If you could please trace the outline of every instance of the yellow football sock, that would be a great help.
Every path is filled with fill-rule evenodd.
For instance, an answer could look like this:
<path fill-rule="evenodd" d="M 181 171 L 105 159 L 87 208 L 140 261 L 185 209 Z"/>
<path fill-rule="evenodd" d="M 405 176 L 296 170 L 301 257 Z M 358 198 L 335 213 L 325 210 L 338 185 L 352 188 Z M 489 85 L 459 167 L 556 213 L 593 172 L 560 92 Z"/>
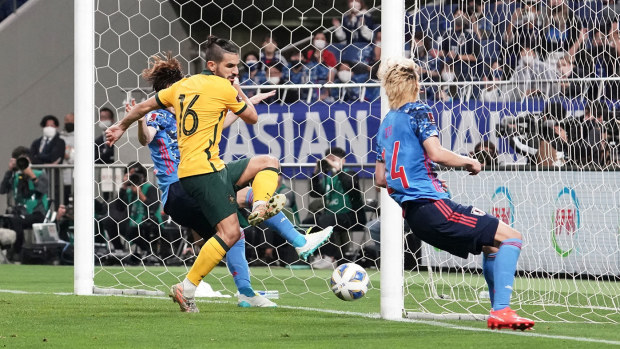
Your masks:
<path fill-rule="evenodd" d="M 271 197 L 277 188 L 278 182 L 278 178 L 279 170 L 275 168 L 269 167 L 264 169 L 257 173 L 252 183 L 253 197 L 253 202 L 260 201 L 268 201 Z"/>
<path fill-rule="evenodd" d="M 219 236 L 215 235 L 207 240 L 201 249 L 197 258 L 187 275 L 187 277 L 196 287 L 200 282 L 223 258 L 226 254 L 229 248 Z"/>

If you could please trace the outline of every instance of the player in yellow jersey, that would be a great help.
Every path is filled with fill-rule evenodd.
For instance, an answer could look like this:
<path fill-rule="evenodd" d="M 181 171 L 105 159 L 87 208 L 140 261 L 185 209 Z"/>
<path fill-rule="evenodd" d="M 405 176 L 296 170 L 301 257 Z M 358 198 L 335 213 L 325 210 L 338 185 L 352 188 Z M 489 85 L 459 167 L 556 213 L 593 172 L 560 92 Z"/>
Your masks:
<path fill-rule="evenodd" d="M 219 144 L 226 114 L 230 110 L 247 123 L 254 124 L 258 118 L 255 108 L 237 84 L 232 84 L 238 76 L 239 53 L 237 47 L 228 41 L 209 35 L 206 44 L 205 56 L 207 63 L 203 72 L 181 80 L 169 87 L 161 90 L 153 97 L 136 105 L 125 117 L 106 131 L 106 140 L 109 145 L 114 144 L 133 123 L 152 110 L 173 107 L 177 116 L 178 142 L 181 160 L 178 169 L 178 176 L 183 189 L 199 203 L 204 216 L 217 233 L 206 242 L 184 281 L 173 286 L 171 290 L 173 298 L 185 312 L 198 312 L 194 299 L 195 290 L 200 281 L 220 262 L 230 247 L 236 243 L 240 236 L 240 227 L 236 213 L 237 209 L 235 191 L 245 186 L 251 181 L 254 194 L 253 210 L 249 217 L 250 224 L 256 225 L 278 213 L 284 205 L 283 196 L 272 196 L 277 186 L 279 162 L 276 158 L 264 155 L 238 160 L 226 164 L 219 158 Z"/>

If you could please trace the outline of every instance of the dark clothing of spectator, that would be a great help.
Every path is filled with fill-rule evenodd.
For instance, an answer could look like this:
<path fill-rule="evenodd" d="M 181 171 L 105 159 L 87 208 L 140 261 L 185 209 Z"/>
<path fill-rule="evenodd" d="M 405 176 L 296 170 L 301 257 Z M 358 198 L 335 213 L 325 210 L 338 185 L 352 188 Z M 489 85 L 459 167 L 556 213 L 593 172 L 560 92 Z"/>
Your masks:
<path fill-rule="evenodd" d="M 32 164 L 52 164 L 59 160 L 58 163 L 62 163 L 64 159 L 65 149 L 65 143 L 58 133 L 53 138 L 41 137 L 32 142 L 30 150 Z"/>
<path fill-rule="evenodd" d="M 597 78 L 613 76 L 620 71 L 620 57 L 615 48 L 605 44 L 594 44 L 588 49 L 579 51 L 575 57 L 574 61 L 577 66 L 583 73 L 583 77 L 590 78 Z M 597 100 L 604 96 L 610 99 L 615 100 L 620 99 L 620 91 L 617 81 L 595 81 L 588 84 L 587 96 L 589 100 Z"/>
<path fill-rule="evenodd" d="M 323 210 L 308 218 L 303 222 L 313 224 L 323 229 L 333 225 L 334 231 L 331 239 L 332 243 L 328 244 L 321 248 L 321 254 L 328 256 L 332 256 L 337 260 L 342 259 L 342 249 L 349 241 L 348 231 L 359 224 L 363 226 L 366 222 L 365 214 L 362 209 L 364 205 L 362 193 L 360 189 L 359 180 L 358 176 L 352 171 L 340 171 L 334 174 L 332 170 L 328 170 L 324 172 L 316 174 L 311 178 L 311 186 L 310 197 L 322 197 L 324 206 Z"/>
<path fill-rule="evenodd" d="M 362 43 L 368 43 L 372 42 L 373 36 L 374 23 L 371 16 L 365 10 L 356 15 L 346 14 L 343 16 L 341 26 L 335 29 L 334 35 L 340 44 L 348 44 L 361 42 Z"/>
<path fill-rule="evenodd" d="M 289 61 L 288 80 L 285 84 L 304 84 L 308 82 L 310 73 L 307 67 L 302 63 L 298 60 L 294 61 Z M 283 97 L 286 103 L 291 103 L 298 102 L 300 99 L 305 101 L 308 93 L 308 89 L 288 89 L 284 91 L 285 96 Z"/>
<path fill-rule="evenodd" d="M 287 60 L 283 57 L 282 57 L 280 52 L 277 50 L 271 58 L 266 57 L 264 53 L 261 53 L 260 59 L 260 63 L 261 63 L 259 68 L 266 72 L 268 68 L 273 66 L 277 66 L 284 76 L 287 74 L 288 64 Z"/>
<path fill-rule="evenodd" d="M 114 162 L 114 146 L 111 147 L 105 144 L 105 140 L 103 135 L 95 139 L 95 164 L 110 164 Z M 63 155 L 64 153 L 64 145 L 63 147 Z"/>
<path fill-rule="evenodd" d="M 130 187 L 124 190 L 119 190 L 119 199 L 115 202 L 117 210 L 121 211 L 125 209 L 129 218 L 127 223 L 121 231 L 127 240 L 131 241 L 141 248 L 147 255 L 151 253 L 157 253 L 156 244 L 165 249 L 166 244 L 160 241 L 160 233 L 159 226 L 162 222 L 160 211 L 161 207 L 158 202 L 158 193 L 157 188 L 149 183 L 146 183 L 137 188 L 145 195 L 145 201 L 140 200 Z M 161 257 L 167 257 L 171 251 L 166 251 L 166 256 Z"/>
<path fill-rule="evenodd" d="M 442 50 L 446 56 L 450 51 L 457 55 L 453 58 L 446 58 L 446 63 L 448 64 L 452 63 L 458 81 L 467 81 L 472 79 L 477 79 L 477 75 L 475 71 L 477 68 L 477 62 L 480 56 L 480 44 L 478 41 L 470 31 L 461 29 L 454 32 L 449 36 L 443 39 L 442 44 Z M 476 59 L 473 61 L 465 60 L 459 57 L 463 55 L 473 55 Z"/>
<path fill-rule="evenodd" d="M 10 228 L 16 232 L 16 240 L 13 246 L 13 252 L 20 253 L 24 240 L 24 230 L 31 228 L 33 223 L 41 223 L 44 221 L 46 212 L 48 208 L 48 187 L 49 181 L 46 173 L 40 170 L 32 170 L 36 177 L 36 182 L 21 173 L 14 171 L 7 171 L 0 185 L 0 194 L 5 194 L 12 193 L 15 206 L 11 207 L 12 211 L 12 216 L 10 220 Z"/>
<path fill-rule="evenodd" d="M 573 152 L 572 156 L 577 166 L 590 166 L 599 169 L 605 168 L 605 143 L 603 137 L 603 129 L 601 123 L 595 119 L 589 119 L 578 123 L 576 129 L 571 132 L 572 153 Z"/>
<path fill-rule="evenodd" d="M 565 3 L 553 9 L 547 7 L 547 12 L 542 14 L 547 21 L 546 25 L 540 29 L 540 33 L 542 41 L 541 43 L 544 57 L 549 54 L 557 51 L 564 52 L 568 52 L 571 47 L 576 43 L 579 37 L 582 26 L 580 22 L 576 18 L 572 9 Z"/>

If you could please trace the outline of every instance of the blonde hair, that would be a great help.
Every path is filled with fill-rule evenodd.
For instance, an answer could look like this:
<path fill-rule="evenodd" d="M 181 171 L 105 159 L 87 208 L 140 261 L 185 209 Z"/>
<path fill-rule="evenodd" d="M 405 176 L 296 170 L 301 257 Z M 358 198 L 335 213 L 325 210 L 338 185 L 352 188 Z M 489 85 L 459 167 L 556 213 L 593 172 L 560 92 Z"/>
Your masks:
<path fill-rule="evenodd" d="M 419 83 L 418 66 L 413 60 L 400 57 L 391 57 L 380 64 L 378 75 L 382 85 L 385 89 L 391 109 L 397 109 L 409 102 L 415 102 L 418 98 L 420 88 Z"/>

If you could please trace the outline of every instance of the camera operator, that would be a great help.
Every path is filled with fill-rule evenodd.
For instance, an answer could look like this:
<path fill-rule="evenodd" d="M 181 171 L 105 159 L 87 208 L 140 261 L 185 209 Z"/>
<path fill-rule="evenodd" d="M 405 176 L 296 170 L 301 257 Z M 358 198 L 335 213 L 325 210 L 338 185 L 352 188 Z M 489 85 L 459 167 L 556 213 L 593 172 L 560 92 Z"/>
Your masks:
<path fill-rule="evenodd" d="M 601 169 L 605 167 L 607 163 L 607 156 L 608 150 L 606 133 L 603 127 L 604 123 L 604 118 L 607 114 L 607 107 L 602 103 L 597 101 L 587 104 L 585 108 L 583 120 L 574 122 L 570 131 L 573 149 L 573 158 L 577 166 L 594 167 L 592 168 Z"/>
<path fill-rule="evenodd" d="M 498 165 L 498 156 L 495 144 L 488 140 L 484 140 L 474 145 L 474 150 L 470 153 L 470 157 L 475 158 L 482 164 L 483 168 L 490 169 L 496 169 Z"/>
<path fill-rule="evenodd" d="M 530 165 L 555 166 L 563 166 L 564 162 L 564 154 L 569 153 L 569 146 L 567 134 L 563 127 L 565 114 L 566 113 L 561 103 L 555 102 L 550 102 L 545 105 L 545 108 L 542 114 L 536 114 L 528 113 L 515 117 L 506 117 L 500 121 L 497 127 L 497 132 L 498 136 L 508 138 L 511 146 L 520 154 L 526 156 Z"/>
<path fill-rule="evenodd" d="M 604 114 L 604 119 L 603 128 L 609 155 L 608 160 L 609 165 L 617 168 L 620 167 L 620 111 L 609 111 Z"/>
<path fill-rule="evenodd" d="M 334 262 L 342 258 L 342 250 L 349 241 L 348 230 L 352 228 L 357 224 L 366 224 L 366 217 L 362 209 L 364 205 L 363 196 L 359 184 L 359 179 L 356 173 L 343 169 L 346 153 L 342 148 L 334 147 L 325 151 L 325 157 L 317 162 L 311 181 L 310 197 L 322 197 L 325 209 L 305 219 L 303 223 L 314 224 L 323 229 L 334 225 L 334 232 L 331 239 L 332 243 L 326 244 L 321 250 L 322 259 L 312 264 L 314 268 L 331 268 Z"/>
<path fill-rule="evenodd" d="M 47 176 L 42 170 L 33 170 L 30 166 L 30 153 L 28 148 L 20 146 L 14 149 L 9 163 L 9 167 L 0 185 L 0 194 L 5 194 L 12 193 L 13 201 L 13 205 L 7 210 L 11 215 L 10 221 L 11 227 L 17 234 L 11 255 L 13 260 L 19 260 L 22 246 L 24 239 L 24 229 L 31 228 L 33 223 L 41 223 L 44 221 L 46 212 L 48 208 L 48 187 L 49 181 Z"/>
<path fill-rule="evenodd" d="M 161 212 L 161 208 L 158 202 L 158 193 L 157 188 L 147 181 L 147 170 L 138 162 L 128 164 L 128 171 L 126 178 L 119 192 L 119 200 L 116 201 L 117 206 L 127 212 L 129 219 L 121 223 L 121 231 L 126 231 L 125 238 L 129 241 L 133 241 L 147 256 L 153 252 L 150 247 L 159 236 L 159 232 L 158 225 L 162 223 Z"/>
<path fill-rule="evenodd" d="M 59 236 L 60 239 L 66 241 L 71 241 L 70 231 L 72 231 L 72 227 L 74 223 L 74 211 L 73 198 L 69 196 L 67 205 L 62 204 L 58 206 L 57 213 L 54 222 L 56 223 Z"/>

